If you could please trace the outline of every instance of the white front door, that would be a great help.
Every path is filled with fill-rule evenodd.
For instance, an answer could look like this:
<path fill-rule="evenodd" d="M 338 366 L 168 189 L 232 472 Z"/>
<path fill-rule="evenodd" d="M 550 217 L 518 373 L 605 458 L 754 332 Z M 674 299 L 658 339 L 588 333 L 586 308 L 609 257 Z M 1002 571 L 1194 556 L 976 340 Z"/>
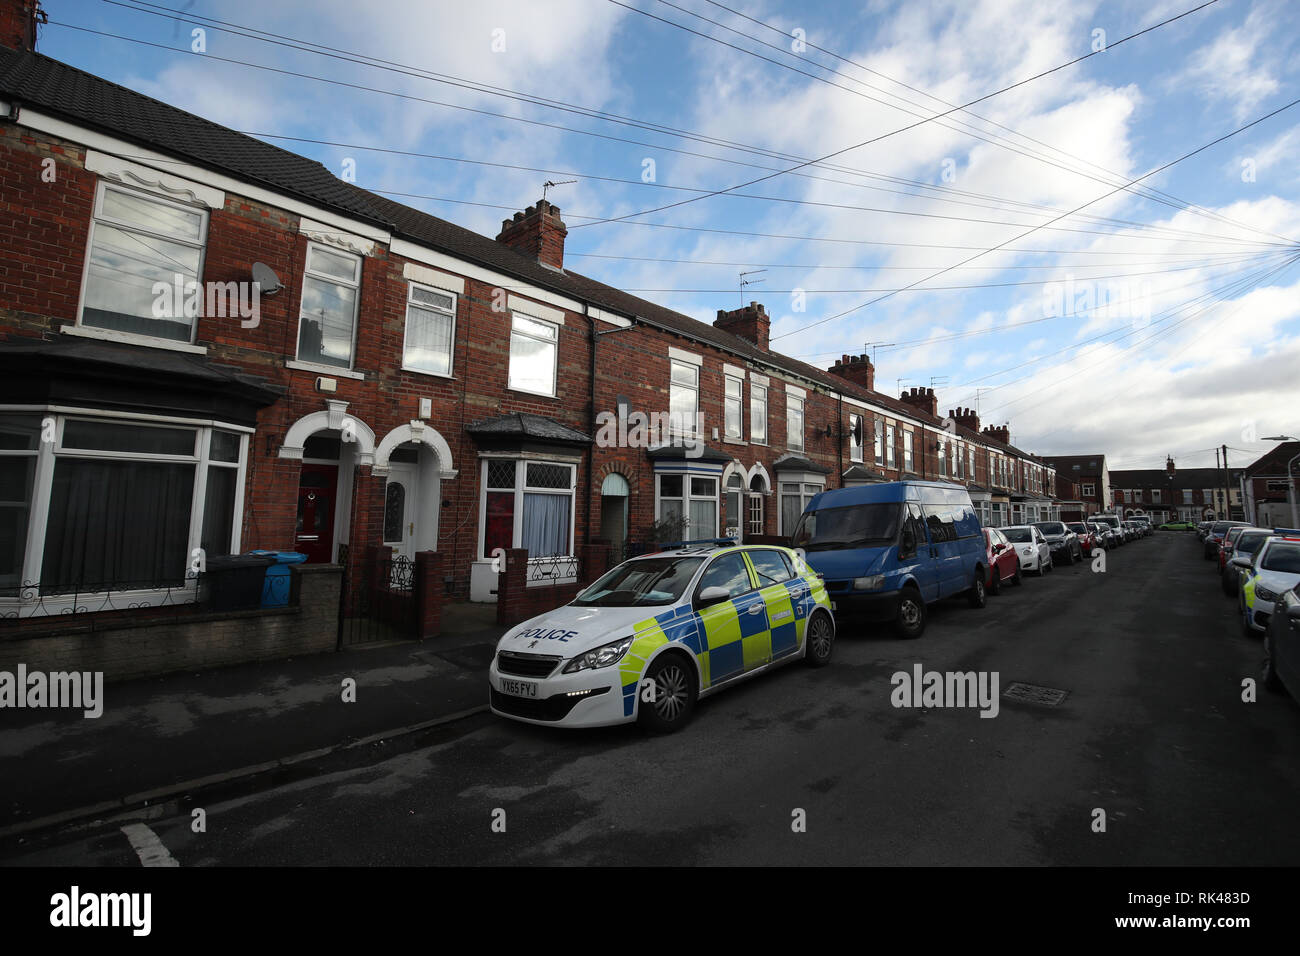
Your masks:
<path fill-rule="evenodd" d="M 383 543 L 394 549 L 394 554 L 413 561 L 416 548 L 416 517 L 418 513 L 419 482 L 417 465 L 409 463 L 392 463 L 386 485 L 383 521 Z"/>

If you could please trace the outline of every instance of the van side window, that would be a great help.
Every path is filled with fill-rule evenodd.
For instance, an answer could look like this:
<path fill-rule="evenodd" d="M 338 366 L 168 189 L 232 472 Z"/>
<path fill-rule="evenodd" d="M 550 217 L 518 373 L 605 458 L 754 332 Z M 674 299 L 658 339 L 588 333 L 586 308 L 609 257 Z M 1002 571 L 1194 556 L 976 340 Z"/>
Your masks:
<path fill-rule="evenodd" d="M 953 514 L 952 509 L 944 505 L 934 504 L 925 506 L 926 521 L 929 529 L 931 541 L 937 543 L 956 540 L 956 533 L 953 521 Z"/>
<path fill-rule="evenodd" d="M 795 576 L 785 556 L 776 550 L 751 550 L 747 552 L 758 576 L 760 588 L 790 580 Z"/>

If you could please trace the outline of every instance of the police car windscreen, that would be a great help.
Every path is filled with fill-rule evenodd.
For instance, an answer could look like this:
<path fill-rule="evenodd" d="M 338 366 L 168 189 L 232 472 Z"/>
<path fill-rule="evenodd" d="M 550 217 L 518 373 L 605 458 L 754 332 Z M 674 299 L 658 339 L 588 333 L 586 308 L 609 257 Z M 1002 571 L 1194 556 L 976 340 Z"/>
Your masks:
<path fill-rule="evenodd" d="M 657 557 L 629 561 L 613 569 L 580 594 L 572 603 L 581 606 L 617 607 L 672 604 L 681 597 L 702 562 L 703 557 Z"/>
<path fill-rule="evenodd" d="M 821 509 L 805 513 L 795 534 L 793 544 L 808 552 L 833 549 L 865 547 L 892 544 L 897 537 L 902 506 L 898 503 L 874 503 Z"/>
<path fill-rule="evenodd" d="M 1261 570 L 1296 574 L 1300 574 L 1300 542 L 1281 542 L 1275 544 L 1266 551 L 1260 564 Z"/>

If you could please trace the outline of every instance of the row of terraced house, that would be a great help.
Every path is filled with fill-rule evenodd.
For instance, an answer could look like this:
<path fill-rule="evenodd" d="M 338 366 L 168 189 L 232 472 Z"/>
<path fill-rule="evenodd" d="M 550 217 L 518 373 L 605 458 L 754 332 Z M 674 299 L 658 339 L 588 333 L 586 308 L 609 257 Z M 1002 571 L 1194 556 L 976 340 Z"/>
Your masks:
<path fill-rule="evenodd" d="M 702 322 L 581 275 L 565 264 L 561 210 L 544 200 L 512 216 L 492 239 L 344 182 L 318 164 L 35 53 L 30 10 L 22 0 L 3 0 L 0 17 L 0 307 L 0 598 L 13 615 L 91 582 L 172 588 L 199 548 L 208 558 L 255 549 L 297 551 L 328 567 L 363 549 L 401 556 L 437 555 L 422 583 L 448 600 L 497 601 L 502 591 L 502 554 L 522 555 L 549 585 L 576 581 L 625 552 L 670 540 L 787 537 L 809 498 L 823 489 L 915 476 L 964 484 L 986 522 L 996 525 L 1058 516 L 1056 469 L 1010 444 L 1007 426 L 983 427 L 970 409 L 941 410 L 932 388 L 883 395 L 867 355 L 846 355 L 827 369 L 773 351 L 766 309 L 756 302 Z"/>

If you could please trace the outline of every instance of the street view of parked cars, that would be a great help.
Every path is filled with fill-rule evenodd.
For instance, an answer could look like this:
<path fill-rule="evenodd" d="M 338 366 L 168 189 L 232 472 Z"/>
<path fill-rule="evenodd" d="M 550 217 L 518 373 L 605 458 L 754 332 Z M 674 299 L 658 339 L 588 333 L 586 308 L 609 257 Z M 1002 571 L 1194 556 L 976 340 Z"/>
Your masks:
<path fill-rule="evenodd" d="M 905 639 L 917 639 L 925 632 L 930 606 L 950 597 L 963 597 L 973 609 L 985 608 L 988 595 L 1022 585 L 1027 574 L 1043 578 L 1059 564 L 1072 565 L 1151 533 L 1150 523 L 1101 514 L 1086 521 L 1049 520 L 996 528 L 983 526 L 965 488 L 942 482 L 916 480 L 870 484 L 821 492 L 810 499 L 786 545 L 740 543 L 729 538 L 676 542 L 617 565 L 563 606 L 512 627 L 499 641 L 488 673 L 490 708 L 501 717 L 548 726 L 593 727 L 634 722 L 653 732 L 674 732 L 688 721 L 697 700 L 795 660 L 819 667 L 830 662 L 837 631 L 882 625 Z"/>
<path fill-rule="evenodd" d="M 1244 521 L 1202 521 L 1195 529 L 1204 559 L 1212 561 L 1223 593 L 1236 601 L 1238 619 L 1242 633 L 1248 638 L 1261 640 L 1263 654 L 1262 675 L 1265 686 L 1271 690 L 1288 692 L 1300 702 L 1300 593 L 1300 529 L 1256 527 Z"/>

